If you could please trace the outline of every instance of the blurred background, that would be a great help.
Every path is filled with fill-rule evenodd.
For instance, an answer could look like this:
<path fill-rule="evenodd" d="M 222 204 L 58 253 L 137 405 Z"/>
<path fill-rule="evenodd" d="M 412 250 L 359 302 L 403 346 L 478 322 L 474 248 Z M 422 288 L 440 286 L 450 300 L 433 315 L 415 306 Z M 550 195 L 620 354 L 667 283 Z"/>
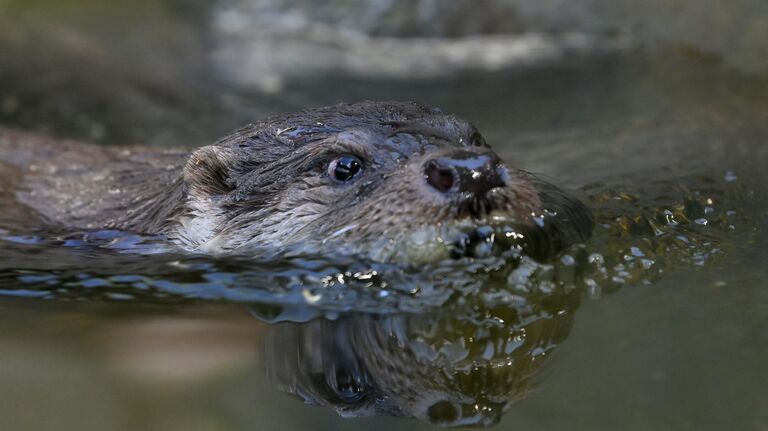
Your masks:
<path fill-rule="evenodd" d="M 603 0 L 452 0 L 366 0 L 362 1 L 238 0 L 141 0 L 129 3 L 103 0 L 1 0 L 0 5 L 0 124 L 98 143 L 195 147 L 208 143 L 239 126 L 274 113 L 361 99 L 419 100 L 467 117 L 483 130 L 490 143 L 530 169 L 548 174 L 557 169 L 565 177 L 570 169 L 606 155 L 641 153 L 645 159 L 668 160 L 690 155 L 666 142 L 652 155 L 645 149 L 646 133 L 668 126 L 671 134 L 690 133 L 719 121 L 725 127 L 735 119 L 759 125 L 756 114 L 765 112 L 768 91 L 768 4 L 760 0 L 663 0 L 642 2 Z M 620 139 L 640 142 L 638 149 L 625 142 L 616 152 L 595 141 L 612 139 L 630 127 L 634 130 Z M 526 149 L 540 146 L 543 131 L 550 151 L 539 154 Z M 561 164 L 551 167 L 552 155 L 566 152 Z M 575 154 L 566 148 L 590 147 Z"/>
<path fill-rule="evenodd" d="M 706 114 L 713 104 L 722 109 L 737 109 L 740 102 L 765 106 L 768 67 L 768 4 L 760 0 L 657 0 L 641 2 L 618 0 L 453 0 L 365 0 L 361 1 L 241 0 L 140 0 L 129 3 L 104 0 L 1 0 L 0 13 L 0 124 L 111 144 L 144 143 L 193 147 L 210 141 L 237 126 L 275 112 L 362 99 L 418 99 L 468 117 L 504 144 L 515 138 L 502 129 L 512 125 L 517 135 L 533 131 L 573 129 L 644 120 L 663 120 L 679 114 Z"/>
<path fill-rule="evenodd" d="M 768 242 L 765 168 L 768 155 L 768 4 L 763 0 L 241 0 L 0 0 L 0 125 L 106 145 L 143 144 L 191 148 L 211 142 L 236 127 L 274 113 L 357 100 L 419 100 L 460 115 L 477 124 L 489 143 L 509 162 L 574 187 L 606 179 L 643 177 L 704 166 L 722 176 L 739 178 L 751 192 L 740 210 L 751 222 L 744 227 L 753 235 L 714 266 L 671 274 L 657 284 L 629 289 L 581 306 L 575 327 L 542 385 L 508 414 L 501 426 L 510 429 L 721 429 L 768 430 L 765 360 L 768 343 L 768 295 L 765 288 Z M 170 308 L 136 304 L 76 304 L 3 299 L 0 308 L 0 430 L 92 429 L 203 430 L 298 429 L 431 429 L 428 424 L 387 418 L 345 421 L 331 411 L 309 408 L 268 386 L 259 363 L 259 337 L 266 330 L 239 305 Z"/>

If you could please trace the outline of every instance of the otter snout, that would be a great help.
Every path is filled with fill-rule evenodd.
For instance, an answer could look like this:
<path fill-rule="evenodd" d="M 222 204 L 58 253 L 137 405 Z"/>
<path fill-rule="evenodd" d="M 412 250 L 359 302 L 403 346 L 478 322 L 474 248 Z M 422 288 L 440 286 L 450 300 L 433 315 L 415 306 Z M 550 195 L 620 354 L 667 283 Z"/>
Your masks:
<path fill-rule="evenodd" d="M 500 159 L 495 153 L 490 151 L 480 153 L 461 149 L 429 159 L 424 165 L 424 178 L 431 187 L 444 194 L 455 193 L 470 193 L 478 197 L 483 196 L 495 188 L 505 186 L 503 166 Z"/>

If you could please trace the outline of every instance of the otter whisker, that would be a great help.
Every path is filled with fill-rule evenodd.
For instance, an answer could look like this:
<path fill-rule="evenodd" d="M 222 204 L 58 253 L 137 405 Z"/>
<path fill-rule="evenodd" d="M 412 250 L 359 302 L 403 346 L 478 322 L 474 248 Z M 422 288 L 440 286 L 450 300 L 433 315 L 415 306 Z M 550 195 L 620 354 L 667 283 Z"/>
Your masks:
<path fill-rule="evenodd" d="M 589 236 L 592 226 L 591 214 L 581 202 L 536 175 L 510 168 L 489 148 L 475 126 L 462 119 L 418 103 L 366 102 L 332 106 L 279 115 L 244 127 L 206 147 L 194 151 L 103 148 L 71 143 L 64 148 L 92 154 L 99 170 L 83 169 L 83 162 L 63 151 L 57 160 L 41 160 L 35 171 L 23 165 L 26 189 L 19 192 L 20 199 L 54 223 L 75 227 L 124 229 L 140 233 L 161 234 L 188 251 L 216 253 L 274 249 L 305 248 L 321 253 L 357 253 L 375 259 L 418 263 L 448 258 L 451 244 L 466 240 L 470 255 L 487 253 L 487 238 L 470 233 L 490 223 L 511 223 L 533 231 L 531 242 L 544 241 L 548 254 Z M 21 137 L 25 145 L 12 144 L 2 155 L 17 151 L 45 155 L 44 140 Z"/>

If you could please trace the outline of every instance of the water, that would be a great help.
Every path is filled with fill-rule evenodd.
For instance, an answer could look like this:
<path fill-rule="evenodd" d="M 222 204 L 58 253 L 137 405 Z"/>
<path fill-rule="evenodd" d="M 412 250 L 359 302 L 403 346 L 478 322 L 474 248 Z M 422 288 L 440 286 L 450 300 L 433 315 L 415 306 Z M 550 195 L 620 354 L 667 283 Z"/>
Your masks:
<path fill-rule="evenodd" d="M 572 46 L 544 57 L 535 49 L 508 63 L 446 64 L 435 55 L 430 74 L 412 74 L 413 58 L 404 54 L 398 73 L 373 73 L 375 56 L 361 57 L 362 67 L 331 68 L 311 48 L 325 40 L 355 40 L 365 28 L 349 34 L 310 33 L 278 46 L 288 54 L 249 74 L 248 59 L 229 61 L 222 49 L 248 56 L 232 39 L 249 33 L 222 32 L 220 9 L 193 3 L 141 2 L 130 8 L 98 2 L 0 2 L 0 124 L 110 145 L 137 143 L 190 148 L 207 143 L 238 125 L 274 112 L 360 99 L 418 99 L 473 120 L 505 160 L 576 190 L 596 213 L 594 238 L 541 263 L 522 256 L 443 262 L 415 269 L 318 255 L 254 260 L 184 255 L 169 249 L 162 239 L 109 231 L 83 232 L 40 230 L 0 185 L 0 389 L 14 396 L 0 400 L 0 429 L 201 429 L 431 429 L 435 423 L 495 425 L 495 429 L 768 429 L 768 378 L 764 373 L 768 334 L 766 163 L 768 159 L 768 80 L 760 67 L 749 35 L 759 31 L 759 24 L 745 20 L 745 37 L 729 36 L 734 54 L 706 40 L 699 46 L 679 46 L 702 29 L 696 28 L 677 40 L 656 43 L 659 35 L 673 34 L 650 24 L 641 45 L 590 32 L 597 42 L 574 51 Z M 371 43 L 354 49 L 377 51 L 397 27 L 371 30 Z M 305 74 L 279 61 L 307 56 Z M 568 32 L 585 32 L 573 17 L 563 16 Z M 434 49 L 463 55 L 450 43 Z M 285 37 L 279 25 L 271 37 Z"/>

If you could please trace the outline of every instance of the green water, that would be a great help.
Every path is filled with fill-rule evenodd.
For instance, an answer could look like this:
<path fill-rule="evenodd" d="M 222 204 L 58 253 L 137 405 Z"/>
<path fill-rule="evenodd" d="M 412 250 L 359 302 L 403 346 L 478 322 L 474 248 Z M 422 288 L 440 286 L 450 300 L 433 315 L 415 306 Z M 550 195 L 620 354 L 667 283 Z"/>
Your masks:
<path fill-rule="evenodd" d="M 425 78 L 374 76 L 350 70 L 287 75 L 282 85 L 269 90 L 227 78 L 234 75 L 210 53 L 221 40 L 209 24 L 217 10 L 198 2 L 138 2 L 129 7 L 96 0 L 84 2 L 0 2 L 0 125 L 110 145 L 138 143 L 192 148 L 209 142 L 237 126 L 272 113 L 359 99 L 417 99 L 471 119 L 505 160 L 579 191 L 599 216 L 594 238 L 551 262 L 522 264 L 515 270 L 481 262 L 403 272 L 383 265 L 372 292 L 360 262 L 250 262 L 122 252 L 153 246 L 154 239 L 42 232 L 0 215 L 0 391 L 0 430 L 129 430 L 433 429 L 430 422 L 466 417 L 485 418 L 498 429 L 725 429 L 768 430 L 768 284 L 768 202 L 767 198 L 768 74 L 761 67 L 760 23 L 766 20 L 750 2 L 740 2 L 727 14 L 689 16 L 682 27 L 664 32 L 650 9 L 616 18 L 617 25 L 645 21 L 651 35 L 637 46 L 577 55 L 500 70 L 461 68 Z M 729 30 L 724 41 L 693 43 L 709 27 Z M 305 405 L 290 393 L 298 391 L 325 407 Z M 353 415 L 389 413 L 362 418 L 341 418 L 335 408 Z M 620 10 L 595 13 L 598 25 Z M 417 415 L 421 419 L 390 418 L 391 413 Z"/>

